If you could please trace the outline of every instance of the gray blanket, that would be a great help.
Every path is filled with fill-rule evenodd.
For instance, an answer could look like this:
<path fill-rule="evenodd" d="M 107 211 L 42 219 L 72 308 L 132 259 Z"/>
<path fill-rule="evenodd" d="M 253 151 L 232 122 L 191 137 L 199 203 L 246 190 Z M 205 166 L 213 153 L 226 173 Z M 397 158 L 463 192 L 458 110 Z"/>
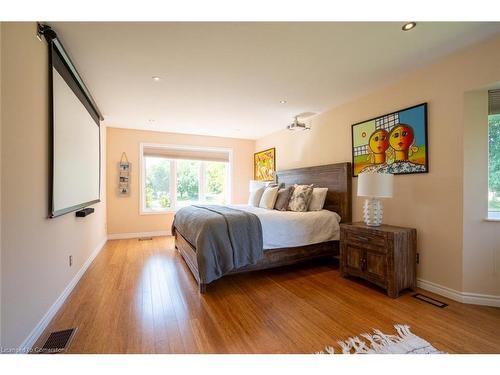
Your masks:
<path fill-rule="evenodd" d="M 258 217 L 254 214 L 223 206 L 209 205 L 198 205 L 181 208 L 175 215 L 172 227 L 172 232 L 177 231 L 196 248 L 199 274 L 202 283 L 208 283 L 221 277 L 231 271 L 247 265 L 255 264 L 263 255 L 263 242 L 261 222 Z"/>

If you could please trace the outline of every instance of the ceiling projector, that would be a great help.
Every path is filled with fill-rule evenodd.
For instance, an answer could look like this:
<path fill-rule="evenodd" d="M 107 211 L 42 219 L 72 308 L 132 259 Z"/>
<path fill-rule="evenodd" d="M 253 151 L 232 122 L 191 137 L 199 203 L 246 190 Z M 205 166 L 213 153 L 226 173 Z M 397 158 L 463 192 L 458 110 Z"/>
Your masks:
<path fill-rule="evenodd" d="M 311 127 L 308 125 L 299 121 L 298 118 L 300 116 L 296 116 L 295 115 L 294 120 L 290 125 L 287 125 L 287 129 L 292 131 L 301 130 L 309 130 Z"/>

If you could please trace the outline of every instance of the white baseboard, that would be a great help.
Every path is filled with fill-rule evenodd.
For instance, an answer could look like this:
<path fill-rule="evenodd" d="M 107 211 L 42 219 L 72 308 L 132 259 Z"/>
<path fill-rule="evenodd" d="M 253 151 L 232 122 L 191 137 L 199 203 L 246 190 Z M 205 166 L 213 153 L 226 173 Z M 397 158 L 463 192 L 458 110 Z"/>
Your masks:
<path fill-rule="evenodd" d="M 500 296 L 488 295 L 464 292 L 462 293 L 463 297 L 463 302 L 468 304 L 485 305 L 485 306 L 500 307 Z"/>
<path fill-rule="evenodd" d="M 103 248 L 107 241 L 106 237 L 102 242 L 98 244 L 92 253 L 60 295 L 38 323 L 29 335 L 20 346 L 20 352 L 25 353 L 32 348 L 35 343 L 51 321 L 86 271 L 93 261 Z"/>
<path fill-rule="evenodd" d="M 490 306 L 496 307 L 500 307 L 500 296 L 489 295 L 465 292 L 461 292 L 423 279 L 417 279 L 417 285 L 418 287 L 443 296 L 462 303 L 471 304 Z"/>
<path fill-rule="evenodd" d="M 108 234 L 108 240 L 127 239 L 146 237 L 168 236 L 172 234 L 170 230 L 166 230 L 168 231 L 158 231 L 148 232 L 128 233 L 124 233 Z"/>

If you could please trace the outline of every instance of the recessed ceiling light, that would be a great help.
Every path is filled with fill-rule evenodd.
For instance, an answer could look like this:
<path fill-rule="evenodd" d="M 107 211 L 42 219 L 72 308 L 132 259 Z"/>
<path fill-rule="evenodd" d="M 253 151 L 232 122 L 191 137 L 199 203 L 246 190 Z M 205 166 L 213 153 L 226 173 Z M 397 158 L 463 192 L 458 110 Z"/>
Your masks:
<path fill-rule="evenodd" d="M 158 76 L 154 76 L 151 78 L 155 81 L 159 81 L 162 79 Z"/>
<path fill-rule="evenodd" d="M 281 99 L 280 104 L 285 104 L 288 102 L 286 100 L 282 100 Z"/>
<path fill-rule="evenodd" d="M 408 31 L 412 29 L 416 26 L 416 22 L 409 22 L 407 23 L 402 26 L 402 30 L 404 31 Z"/>

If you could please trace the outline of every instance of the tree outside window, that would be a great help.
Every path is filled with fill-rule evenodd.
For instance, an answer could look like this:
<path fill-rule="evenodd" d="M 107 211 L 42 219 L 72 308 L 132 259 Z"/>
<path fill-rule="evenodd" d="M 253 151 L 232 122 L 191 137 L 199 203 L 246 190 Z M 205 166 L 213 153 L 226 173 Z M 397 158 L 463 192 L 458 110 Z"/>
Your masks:
<path fill-rule="evenodd" d="M 206 190 L 206 198 L 207 202 L 224 204 L 227 203 L 225 197 L 225 186 L 226 164 L 219 162 L 207 162 L 206 167 L 206 181 L 207 185 Z"/>
<path fill-rule="evenodd" d="M 145 157 L 145 198 L 146 208 L 151 210 L 158 209 L 165 209 L 170 207 L 170 161 L 157 157 Z"/>
<path fill-rule="evenodd" d="M 489 115 L 489 151 L 488 178 L 489 184 L 488 205 L 489 217 L 500 218 L 500 115 Z"/>
<path fill-rule="evenodd" d="M 201 161 L 180 160 L 176 160 L 177 184 L 177 202 L 182 205 L 185 205 L 199 200 L 200 172 Z"/>

